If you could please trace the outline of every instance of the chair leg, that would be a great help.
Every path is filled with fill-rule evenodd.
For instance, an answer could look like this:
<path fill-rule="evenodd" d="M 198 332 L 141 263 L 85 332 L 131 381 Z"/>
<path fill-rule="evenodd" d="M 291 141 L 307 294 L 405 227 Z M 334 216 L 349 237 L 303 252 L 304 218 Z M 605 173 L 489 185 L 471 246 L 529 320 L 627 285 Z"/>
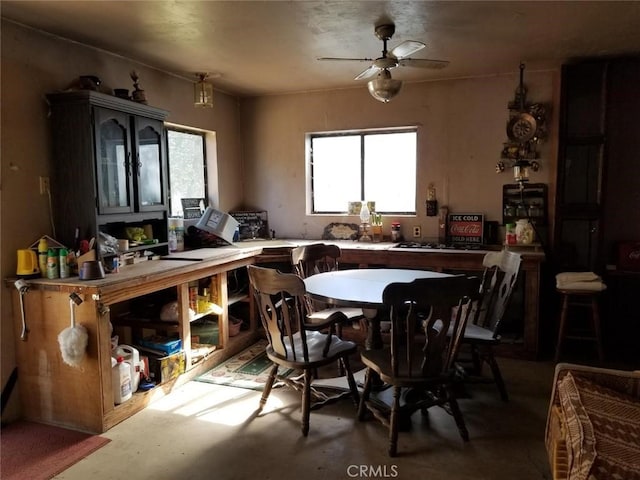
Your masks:
<path fill-rule="evenodd" d="M 496 361 L 492 351 L 488 350 L 485 357 L 486 360 L 489 365 L 497 387 L 500 393 L 501 399 L 505 402 L 509 401 L 508 395 L 505 384 L 498 365 Z"/>
<path fill-rule="evenodd" d="M 446 394 L 448 398 L 448 402 L 451 413 L 454 418 L 460 434 L 462 438 L 465 442 L 469 440 L 469 436 L 463 416 L 456 399 L 452 391 L 450 386 L 445 386 Z"/>
<path fill-rule="evenodd" d="M 346 372 L 347 379 L 348 383 L 352 396 L 352 398 L 356 407 L 359 408 L 359 397 L 360 397 L 356 383 L 350 365 L 349 360 L 347 356 L 346 356 L 341 359 L 340 363 Z"/>
<path fill-rule="evenodd" d="M 563 300 L 561 313 L 560 318 L 560 322 L 557 342 L 555 356 L 554 360 L 557 364 L 560 357 L 562 341 L 564 340 L 566 327 L 567 316 L 569 305 L 569 295 L 563 295 Z"/>
<path fill-rule="evenodd" d="M 307 436 L 309 431 L 310 407 L 310 394 L 312 377 L 311 370 L 308 369 L 304 371 L 304 385 L 302 395 L 302 432 L 304 436 Z"/>
<path fill-rule="evenodd" d="M 604 362 L 604 353 L 602 345 L 602 341 L 600 325 L 599 307 L 597 298 L 593 297 L 592 300 L 592 319 L 595 338 L 596 340 L 597 350 L 600 362 Z"/>
<path fill-rule="evenodd" d="M 483 362 L 478 349 L 477 345 L 471 345 L 471 356 L 473 368 L 473 374 L 480 376 L 482 375 L 482 368 Z"/>
<path fill-rule="evenodd" d="M 260 400 L 258 412 L 262 410 L 270 394 L 271 390 L 276 378 L 278 369 L 278 365 L 274 364 L 272 368 L 266 383 L 265 384 L 262 395 Z"/>
<path fill-rule="evenodd" d="M 361 421 L 365 420 L 366 412 L 367 412 L 366 403 L 369 397 L 372 385 L 372 373 L 371 369 L 367 369 L 365 376 L 365 381 L 362 393 L 360 397 L 358 412 L 358 419 Z"/>
<path fill-rule="evenodd" d="M 398 421 L 400 405 L 400 400 L 401 388 L 394 386 L 393 389 L 393 403 L 391 409 L 390 415 L 389 430 L 389 444 L 388 453 L 390 457 L 395 457 L 397 453 L 398 425 Z"/>

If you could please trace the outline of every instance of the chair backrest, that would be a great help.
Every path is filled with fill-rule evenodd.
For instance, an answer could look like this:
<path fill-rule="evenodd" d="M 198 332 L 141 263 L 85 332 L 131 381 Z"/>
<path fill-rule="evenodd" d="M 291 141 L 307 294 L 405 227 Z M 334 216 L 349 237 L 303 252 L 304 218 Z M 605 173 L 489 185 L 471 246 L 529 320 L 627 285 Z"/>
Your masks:
<path fill-rule="evenodd" d="M 383 303 L 390 308 L 391 330 L 391 354 L 392 368 L 394 376 L 419 377 L 438 375 L 451 369 L 460 344 L 461 337 L 472 311 L 472 302 L 478 298 L 480 278 L 458 275 L 444 278 L 417 279 L 410 283 L 393 283 L 387 286 L 383 293 Z"/>
<path fill-rule="evenodd" d="M 318 273 L 333 271 L 337 271 L 339 267 L 339 258 L 341 255 L 341 249 L 336 245 L 317 243 L 308 245 L 296 247 L 291 252 L 291 259 L 293 270 L 299 277 L 303 279 Z M 328 307 L 325 303 L 306 297 L 306 303 L 309 312 L 319 311 Z"/>
<path fill-rule="evenodd" d="M 306 292 L 303 280 L 298 276 L 294 274 L 283 273 L 275 269 L 260 267 L 250 264 L 247 268 L 262 323 L 266 333 L 268 341 L 275 353 L 284 359 L 292 361 L 308 361 L 308 351 L 306 343 L 306 331 L 304 327 L 306 312 L 305 296 Z M 297 358 L 298 353 L 290 347 L 294 344 L 294 333 L 301 339 L 302 352 L 303 358 Z"/>
<path fill-rule="evenodd" d="M 506 310 L 519 274 L 521 263 L 521 255 L 511 251 L 503 250 L 499 252 L 488 252 L 483 259 L 484 270 L 480 289 L 481 301 L 473 322 L 492 331 L 495 338 L 499 335 L 499 328 Z"/>
<path fill-rule="evenodd" d="M 306 278 L 317 273 L 338 270 L 339 264 L 338 260 L 341 255 L 341 249 L 336 245 L 329 245 L 321 243 L 307 245 L 294 248 L 291 252 L 291 260 L 295 273 L 302 278 Z"/>

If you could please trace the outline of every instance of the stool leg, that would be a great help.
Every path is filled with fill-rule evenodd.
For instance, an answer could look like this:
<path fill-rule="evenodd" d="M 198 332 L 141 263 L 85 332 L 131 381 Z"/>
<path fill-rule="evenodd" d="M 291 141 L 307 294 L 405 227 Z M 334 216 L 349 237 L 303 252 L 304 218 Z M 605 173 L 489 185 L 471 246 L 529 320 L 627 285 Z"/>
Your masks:
<path fill-rule="evenodd" d="M 558 336 L 555 355 L 555 362 L 557 363 L 560 357 L 561 345 L 564 338 L 566 327 L 566 322 L 567 314 L 569 306 L 569 295 L 563 295 L 563 299 Z"/>
<path fill-rule="evenodd" d="M 594 297 L 592 300 L 592 316 L 593 326 L 597 344 L 597 349 L 600 362 L 604 361 L 604 354 L 602 344 L 600 324 L 599 307 L 597 298 Z"/>

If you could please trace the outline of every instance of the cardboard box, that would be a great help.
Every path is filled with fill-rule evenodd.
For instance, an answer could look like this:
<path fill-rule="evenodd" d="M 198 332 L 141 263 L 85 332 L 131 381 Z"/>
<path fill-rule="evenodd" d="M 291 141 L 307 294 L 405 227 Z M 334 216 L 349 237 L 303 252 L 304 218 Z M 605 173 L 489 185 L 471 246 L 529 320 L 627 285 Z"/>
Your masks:
<path fill-rule="evenodd" d="M 149 377 L 158 384 L 163 383 L 178 377 L 180 375 L 185 372 L 185 353 L 182 351 L 170 355 L 162 357 L 151 355 L 148 356 L 149 368 Z"/>

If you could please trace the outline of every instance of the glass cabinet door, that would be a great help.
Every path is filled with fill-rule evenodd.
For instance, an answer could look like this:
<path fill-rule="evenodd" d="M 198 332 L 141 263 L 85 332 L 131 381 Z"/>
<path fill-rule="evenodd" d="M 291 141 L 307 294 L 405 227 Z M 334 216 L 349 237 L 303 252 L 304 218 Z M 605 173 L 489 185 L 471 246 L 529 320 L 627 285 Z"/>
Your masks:
<path fill-rule="evenodd" d="M 158 121 L 137 117 L 136 122 L 136 161 L 138 209 L 144 211 L 163 210 L 166 203 L 166 175 L 164 162 L 163 123 Z"/>
<path fill-rule="evenodd" d="M 130 141 L 128 123 L 129 119 L 128 115 L 106 109 L 95 108 L 95 143 L 97 151 L 96 158 L 96 166 L 98 209 L 101 214 L 110 213 L 126 213 L 133 210 L 132 197 L 132 181 Z"/>

